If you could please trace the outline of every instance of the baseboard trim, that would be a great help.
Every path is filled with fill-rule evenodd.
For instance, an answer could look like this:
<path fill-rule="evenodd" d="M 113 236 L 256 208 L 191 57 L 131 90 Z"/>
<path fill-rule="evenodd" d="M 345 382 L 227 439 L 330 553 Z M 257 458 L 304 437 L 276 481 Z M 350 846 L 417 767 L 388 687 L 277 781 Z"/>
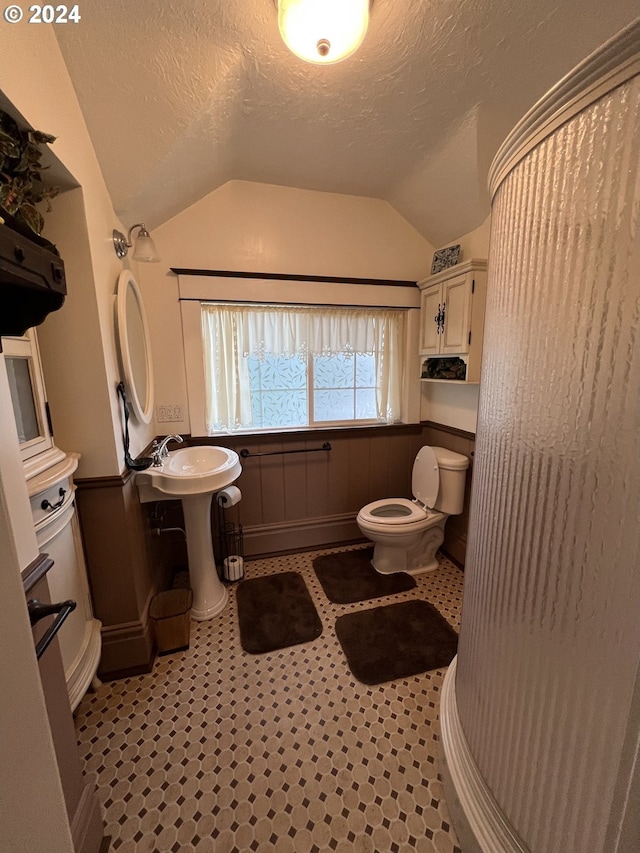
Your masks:
<path fill-rule="evenodd" d="M 245 557 L 250 558 L 261 556 L 308 550 L 318 547 L 327 547 L 334 544 L 362 539 L 362 535 L 355 521 L 355 514 L 348 513 L 332 516 L 292 521 L 267 525 L 245 526 L 243 530 Z"/>
<path fill-rule="evenodd" d="M 82 791 L 76 811 L 71 820 L 71 832 L 75 851 L 79 853 L 102 853 L 104 841 L 104 827 L 97 792 L 93 783 L 87 782 Z"/>
<path fill-rule="evenodd" d="M 461 570 L 464 571 L 466 565 L 453 555 L 450 551 L 445 548 L 441 546 L 439 550 L 443 555 Z"/>
<path fill-rule="evenodd" d="M 102 628 L 102 651 L 98 674 L 102 680 L 112 680 L 125 674 L 129 675 L 150 672 L 153 666 L 154 656 L 154 644 L 149 624 L 144 624 L 140 621 L 126 623 Z"/>
<path fill-rule="evenodd" d="M 493 796 L 477 766 L 463 731 L 458 713 L 456 695 L 457 656 L 449 666 L 443 685 L 440 710 L 441 742 L 441 772 L 447 806 L 462 849 L 466 853 L 529 853 L 528 849 L 519 838 Z"/>

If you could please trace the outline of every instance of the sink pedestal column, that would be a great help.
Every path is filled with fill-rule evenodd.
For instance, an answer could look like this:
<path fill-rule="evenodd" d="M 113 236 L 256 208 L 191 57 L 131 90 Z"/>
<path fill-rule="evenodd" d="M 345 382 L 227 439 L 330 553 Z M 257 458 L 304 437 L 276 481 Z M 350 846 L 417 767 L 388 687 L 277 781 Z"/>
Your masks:
<path fill-rule="evenodd" d="M 211 530 L 211 509 L 212 493 L 206 493 L 182 497 L 182 502 L 185 524 L 190 580 L 193 593 L 193 600 L 191 618 L 197 621 L 205 621 L 212 618 L 222 611 L 227 601 L 228 590 L 220 580 L 217 571 L 213 552 Z"/>

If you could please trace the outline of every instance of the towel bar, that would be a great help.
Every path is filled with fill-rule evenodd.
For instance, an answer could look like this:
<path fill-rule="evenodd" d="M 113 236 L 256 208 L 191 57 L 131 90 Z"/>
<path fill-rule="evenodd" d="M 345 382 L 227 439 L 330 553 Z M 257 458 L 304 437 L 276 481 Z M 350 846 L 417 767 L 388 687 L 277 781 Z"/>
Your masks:
<path fill-rule="evenodd" d="M 322 447 L 314 448 L 307 448 L 301 449 L 276 451 L 253 453 L 246 448 L 241 449 L 239 454 L 242 458 L 253 457 L 260 457 L 278 455 L 282 455 L 298 453 L 307 453 L 314 452 L 331 451 L 331 446 L 330 442 L 324 442 Z"/>

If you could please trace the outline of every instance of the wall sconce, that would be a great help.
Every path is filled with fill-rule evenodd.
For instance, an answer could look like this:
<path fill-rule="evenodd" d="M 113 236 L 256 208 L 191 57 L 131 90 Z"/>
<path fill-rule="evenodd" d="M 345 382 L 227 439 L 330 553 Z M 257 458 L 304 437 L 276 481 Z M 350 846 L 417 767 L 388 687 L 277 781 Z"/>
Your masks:
<path fill-rule="evenodd" d="M 278 25 L 284 42 L 295 55 L 308 62 L 316 64 L 328 64 L 337 62 L 352 54 L 363 41 L 368 25 L 370 0 L 276 0 L 278 11 Z"/>
<path fill-rule="evenodd" d="M 135 241 L 135 248 L 132 258 L 137 261 L 152 263 L 160 261 L 154 242 L 143 223 L 139 223 L 131 227 L 126 238 L 122 233 L 117 230 L 113 230 L 113 241 L 116 254 L 121 259 L 127 256 L 128 249 L 132 247 L 132 235 L 135 228 L 140 229 Z"/>

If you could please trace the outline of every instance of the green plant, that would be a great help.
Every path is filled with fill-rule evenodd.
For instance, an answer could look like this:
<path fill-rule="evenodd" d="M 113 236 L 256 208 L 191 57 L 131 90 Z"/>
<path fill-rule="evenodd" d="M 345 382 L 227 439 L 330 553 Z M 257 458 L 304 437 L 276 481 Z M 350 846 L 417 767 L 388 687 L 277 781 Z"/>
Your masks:
<path fill-rule="evenodd" d="M 5 211 L 24 223 L 37 234 L 41 234 L 45 219 L 35 205 L 47 201 L 47 210 L 51 210 L 50 200 L 58 194 L 58 187 L 45 186 L 42 180 L 42 173 L 47 167 L 41 164 L 42 153 L 41 145 L 55 141 L 55 137 L 36 130 L 21 129 L 12 117 L 0 109 L 0 205 Z"/>

